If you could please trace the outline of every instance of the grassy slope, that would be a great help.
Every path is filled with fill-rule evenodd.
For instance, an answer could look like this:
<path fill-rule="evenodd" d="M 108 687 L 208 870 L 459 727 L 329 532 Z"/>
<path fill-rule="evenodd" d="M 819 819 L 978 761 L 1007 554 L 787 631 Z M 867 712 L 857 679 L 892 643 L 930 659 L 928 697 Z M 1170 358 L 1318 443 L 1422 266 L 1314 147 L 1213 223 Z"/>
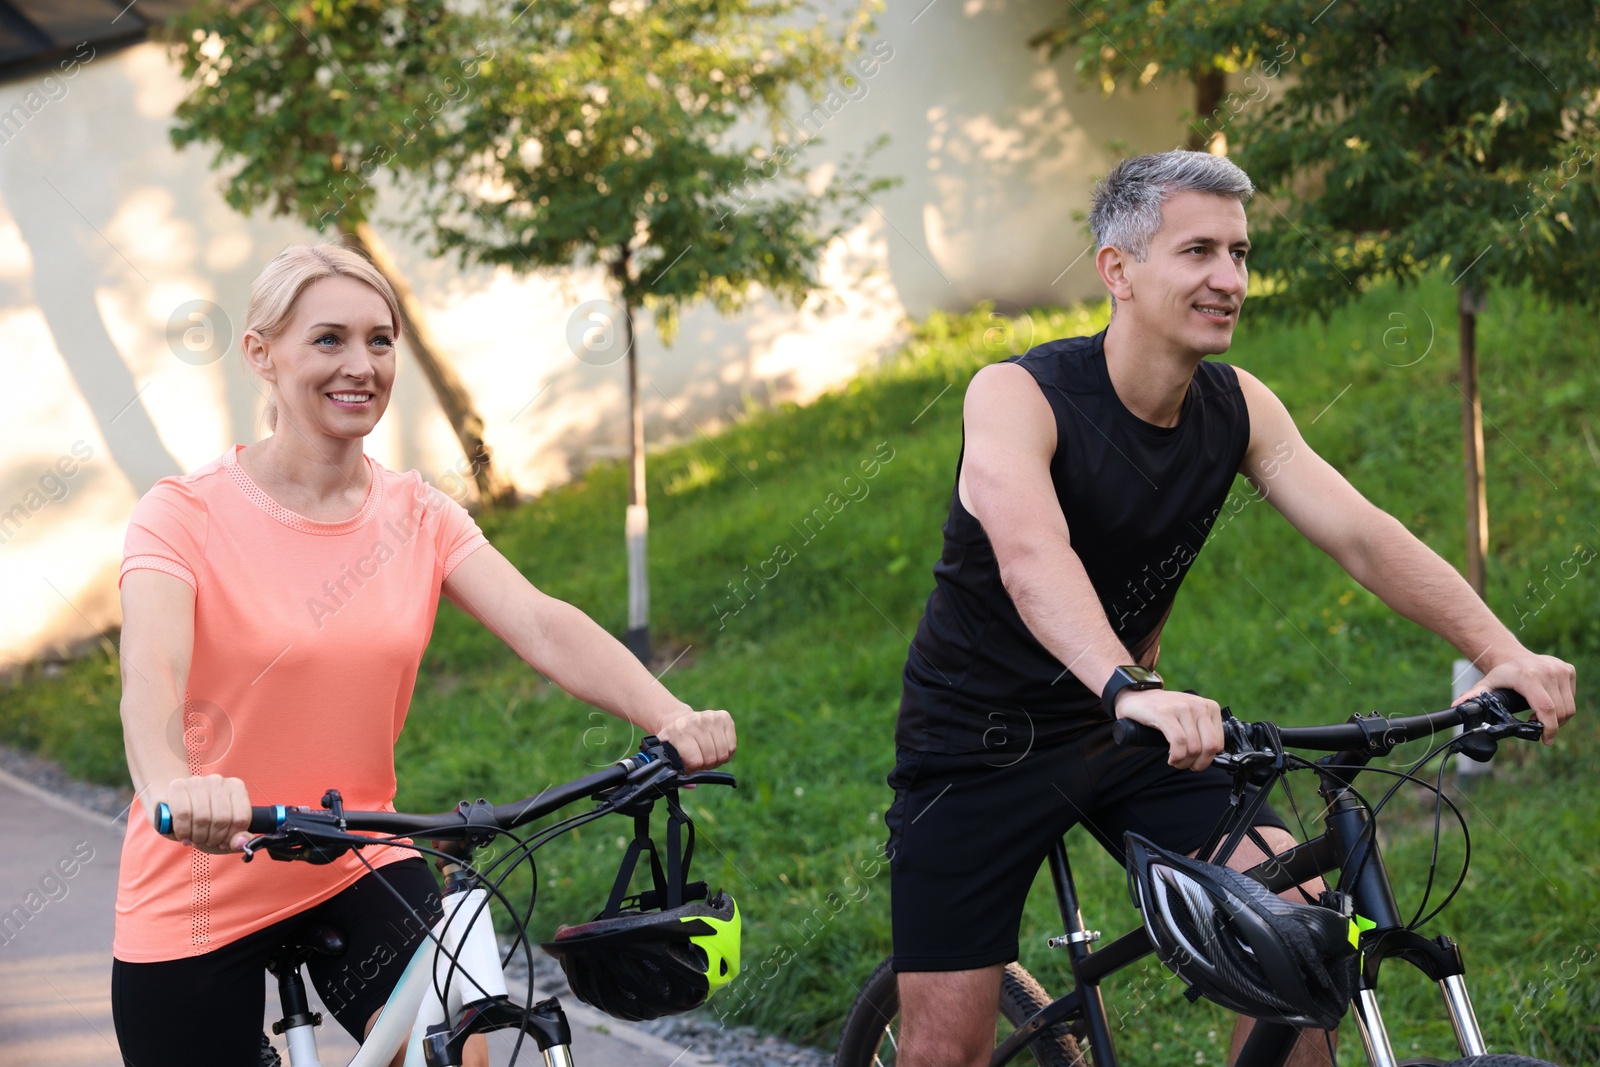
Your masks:
<path fill-rule="evenodd" d="M 747 916 L 745 976 L 722 1007 L 764 1028 L 827 1044 L 860 980 L 888 945 L 887 879 L 877 870 L 900 665 L 929 588 L 959 442 L 960 396 L 971 373 L 1007 346 L 1097 328 L 1105 308 L 1041 312 L 1010 327 L 980 317 L 930 320 L 896 365 L 808 406 L 754 414 L 725 433 L 652 456 L 652 599 L 657 631 L 690 649 L 665 680 L 690 703 L 734 709 L 740 727 L 740 791 L 696 797 L 703 872 L 735 891 Z M 1452 650 L 1389 612 L 1265 507 L 1252 503 L 1219 529 L 1190 576 L 1164 642 L 1163 673 L 1226 699 L 1242 715 L 1299 723 L 1340 719 L 1355 710 L 1413 711 L 1445 704 Z M 1492 1043 L 1579 1064 L 1600 1058 L 1599 1014 L 1600 794 L 1592 781 L 1593 701 L 1583 699 L 1584 720 L 1555 752 L 1521 753 L 1465 804 L 1476 846 L 1467 899 L 1428 929 L 1453 932 L 1465 945 L 1480 1016 Z M 1490 600 L 1532 647 L 1576 658 L 1586 679 L 1600 663 L 1593 571 L 1574 550 L 1600 547 L 1594 480 L 1600 460 L 1587 419 L 1600 401 L 1593 322 L 1500 292 L 1480 324 L 1494 548 Z M 1379 289 L 1326 327 L 1245 325 L 1229 359 L 1255 372 L 1282 395 L 1313 447 L 1449 559 L 1461 559 L 1459 395 L 1454 388 L 1454 292 L 1438 282 L 1407 290 Z M 633 743 L 627 729 L 547 686 L 480 627 L 443 604 L 400 751 L 402 808 L 433 809 L 467 795 L 510 799 L 615 757 Z M 545 590 L 579 604 L 614 631 L 621 629 L 625 582 L 621 537 L 624 471 L 613 465 L 483 525 L 497 546 Z M 53 681 L 33 676 L 0 697 L 0 733 L 101 781 L 122 779 L 114 661 L 92 656 Z M 1122 1038 L 1145 1064 L 1222 1063 L 1228 1026 L 1221 1010 L 1186 1004 L 1153 964 L 1108 991 Z M 597 907 L 627 827 L 593 826 L 541 852 L 541 922 L 572 921 Z M 1444 1052 L 1450 1039 L 1434 994 L 1396 970 L 1383 989 L 1397 1050 Z M 1413 907 L 1432 843 L 1432 806 L 1402 797 L 1385 826 L 1403 907 Z M 1073 855 L 1092 927 L 1118 932 L 1135 922 L 1118 869 L 1084 837 Z M 1037 884 L 1025 925 L 1024 959 L 1050 985 L 1048 882 Z M 1352 1061 L 1360 1043 L 1349 1031 L 1342 1058 Z M 1461 855 L 1447 833 L 1444 870 Z M 1540 600 L 1525 583 L 1548 580 Z"/>

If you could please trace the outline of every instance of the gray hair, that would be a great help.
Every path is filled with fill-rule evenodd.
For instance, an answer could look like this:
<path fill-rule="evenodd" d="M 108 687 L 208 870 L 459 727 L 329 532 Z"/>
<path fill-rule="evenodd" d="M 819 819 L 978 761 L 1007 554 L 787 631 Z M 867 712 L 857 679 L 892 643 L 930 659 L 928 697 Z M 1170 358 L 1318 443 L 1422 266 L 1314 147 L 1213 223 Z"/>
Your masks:
<path fill-rule="evenodd" d="M 1251 199 L 1255 189 L 1248 175 L 1229 159 L 1206 152 L 1181 149 L 1129 158 L 1118 162 L 1093 190 L 1088 218 L 1098 249 L 1109 245 L 1124 250 L 1142 263 L 1148 254 L 1150 242 L 1161 225 L 1161 205 L 1175 192 L 1194 191 L 1234 197 L 1243 205 Z"/>

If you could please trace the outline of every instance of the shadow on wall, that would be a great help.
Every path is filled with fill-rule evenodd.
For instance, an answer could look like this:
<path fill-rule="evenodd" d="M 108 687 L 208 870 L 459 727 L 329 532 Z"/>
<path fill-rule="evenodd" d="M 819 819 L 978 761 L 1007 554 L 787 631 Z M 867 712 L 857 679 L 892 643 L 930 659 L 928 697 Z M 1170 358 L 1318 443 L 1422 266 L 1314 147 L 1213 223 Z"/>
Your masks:
<path fill-rule="evenodd" d="M 115 209 L 115 186 L 73 183 L 71 198 L 61 188 L 70 172 L 81 169 L 81 161 L 66 159 L 43 130 L 34 127 L 6 145 L 5 201 L 33 262 L 31 301 L 37 306 L 83 400 L 91 412 L 110 453 L 109 457 L 140 494 L 160 479 L 182 469 L 160 439 L 150 415 L 138 397 L 139 388 L 100 317 L 95 298 L 96 288 L 114 281 L 101 270 L 99 255 L 92 257 L 84 250 L 88 241 L 100 241 Z M 149 283 L 131 260 L 122 266 Z M 77 225 L 65 222 L 67 212 L 77 216 Z"/>
<path fill-rule="evenodd" d="M 151 46 L 104 56 L 74 82 L 71 94 L 0 148 L 0 192 L 32 262 L 31 291 L 5 295 L 7 305 L 37 305 L 48 325 L 54 353 L 36 352 L 35 358 L 59 357 L 105 442 L 108 458 L 139 496 L 162 477 L 191 469 L 206 460 L 185 431 L 198 415 L 219 423 L 225 437 L 239 439 L 255 420 L 258 393 L 243 373 L 222 375 L 220 397 L 210 364 L 237 354 L 239 308 L 221 308 L 215 299 L 244 291 L 267 255 L 299 236 L 288 224 L 244 223 L 223 205 L 198 151 L 174 152 L 167 139 L 172 102 L 161 100 L 159 69 L 165 58 Z M 163 419 L 180 400 L 198 396 L 209 401 L 185 418 Z"/>
<path fill-rule="evenodd" d="M 935 309 L 963 311 L 984 300 L 1010 311 L 1103 296 L 1085 223 L 1073 214 L 1087 214 L 1092 186 L 1120 155 L 1182 147 L 1187 133 L 1179 117 L 1192 103 L 1184 86 L 1163 83 L 1106 97 L 1096 85 L 1080 86 L 1070 51 L 1048 62 L 1026 42 L 1071 13 L 1055 0 L 926 0 L 889 8 L 879 19 L 879 36 L 894 52 L 878 77 L 865 83 L 866 96 L 842 109 L 825 133 L 843 144 L 863 143 L 883 132 L 894 138 L 893 158 L 903 183 L 874 199 L 891 227 L 888 268 L 911 316 L 920 317 Z"/>

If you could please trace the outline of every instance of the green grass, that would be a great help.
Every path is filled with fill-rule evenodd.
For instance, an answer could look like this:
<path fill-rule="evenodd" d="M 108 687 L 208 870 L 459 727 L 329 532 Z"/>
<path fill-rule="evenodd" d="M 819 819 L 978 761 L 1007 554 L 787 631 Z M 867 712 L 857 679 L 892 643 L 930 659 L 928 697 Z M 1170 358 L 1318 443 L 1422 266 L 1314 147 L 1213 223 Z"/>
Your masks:
<path fill-rule="evenodd" d="M 879 868 L 900 666 L 929 590 L 957 454 L 961 397 L 968 377 L 1007 346 L 1098 328 L 1106 309 L 1043 310 L 1008 326 L 981 315 L 930 318 L 895 363 L 807 406 L 752 413 L 724 433 L 651 456 L 651 597 L 657 637 L 689 651 L 664 680 L 688 702 L 733 710 L 740 730 L 739 790 L 693 797 L 702 843 L 697 869 L 736 893 L 746 916 L 745 976 L 723 1000 L 733 1019 L 828 1046 L 856 988 L 889 944 L 887 879 Z M 1575 1064 L 1600 1061 L 1600 794 L 1592 775 L 1597 732 L 1592 698 L 1580 692 L 1581 716 L 1554 750 L 1519 752 L 1463 804 L 1473 831 L 1473 864 L 1464 897 L 1426 930 L 1459 937 L 1490 1045 Z M 1241 714 L 1295 724 L 1335 720 L 1376 707 L 1398 714 L 1445 705 L 1453 649 L 1390 612 L 1258 502 L 1221 527 L 1190 575 L 1164 640 L 1163 674 L 1222 698 Z M 1590 369 L 1600 333 L 1591 319 L 1500 291 L 1479 323 L 1492 531 L 1490 601 L 1530 647 L 1576 660 L 1585 685 L 1600 662 L 1595 570 L 1579 550 L 1600 548 L 1595 486 L 1600 460 L 1589 413 L 1600 407 L 1600 382 Z M 1378 288 L 1325 326 L 1245 323 L 1228 359 L 1252 370 L 1281 394 L 1313 447 L 1452 562 L 1463 558 L 1459 396 L 1455 389 L 1454 291 L 1436 280 L 1415 289 Z M 511 799 L 614 758 L 633 744 L 628 730 L 548 686 L 472 620 L 443 604 L 399 750 L 400 808 L 435 809 L 467 796 Z M 626 472 L 614 464 L 482 525 L 496 545 L 537 583 L 620 632 L 626 600 L 622 524 Z M 71 665 L 60 679 L 30 674 L 0 696 L 0 735 L 100 781 L 123 780 L 115 663 L 102 653 Z M 1229 1025 L 1220 1009 L 1186 1003 L 1153 963 L 1107 989 L 1126 1057 L 1151 1066 L 1223 1062 Z M 628 826 L 590 826 L 541 852 L 541 929 L 597 910 Z M 1395 969 L 1381 990 L 1397 1052 L 1446 1054 L 1450 1041 L 1436 994 Z M 1414 909 L 1432 845 L 1432 806 L 1404 793 L 1386 813 L 1385 843 L 1404 909 Z M 1085 838 L 1075 838 L 1074 864 L 1091 925 L 1112 934 L 1135 923 L 1119 869 Z M 1025 924 L 1024 962 L 1059 989 L 1059 964 L 1042 945 L 1053 920 L 1047 879 L 1036 885 Z M 1441 878 L 1459 867 L 1459 835 L 1446 828 Z M 1360 1042 L 1347 1024 L 1341 1061 L 1357 1062 Z"/>

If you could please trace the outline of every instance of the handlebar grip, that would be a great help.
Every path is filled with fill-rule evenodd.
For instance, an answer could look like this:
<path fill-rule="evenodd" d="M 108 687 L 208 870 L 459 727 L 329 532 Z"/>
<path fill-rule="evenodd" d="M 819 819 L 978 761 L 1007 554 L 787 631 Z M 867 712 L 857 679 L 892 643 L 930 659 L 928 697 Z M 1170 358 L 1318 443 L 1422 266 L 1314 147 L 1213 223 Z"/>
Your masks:
<path fill-rule="evenodd" d="M 1499 689 L 1491 691 L 1488 695 L 1501 701 L 1508 713 L 1515 714 L 1529 710 L 1529 705 L 1526 699 L 1517 691 L 1509 689 Z"/>
<path fill-rule="evenodd" d="M 285 805 L 270 805 L 268 806 L 252 806 L 251 817 L 248 829 L 253 834 L 261 834 L 277 832 L 286 817 Z M 160 802 L 157 811 L 157 833 L 165 836 L 172 832 L 171 810 L 165 802 Z"/>
<path fill-rule="evenodd" d="M 280 829 L 286 818 L 286 809 L 284 805 L 270 805 L 268 806 L 252 806 L 250 823 L 248 829 L 253 834 L 263 834 L 274 833 Z"/>
<path fill-rule="evenodd" d="M 1150 748 L 1168 748 L 1169 744 L 1164 734 L 1159 730 L 1128 719 L 1117 719 L 1113 725 L 1112 738 L 1117 745 Z"/>

